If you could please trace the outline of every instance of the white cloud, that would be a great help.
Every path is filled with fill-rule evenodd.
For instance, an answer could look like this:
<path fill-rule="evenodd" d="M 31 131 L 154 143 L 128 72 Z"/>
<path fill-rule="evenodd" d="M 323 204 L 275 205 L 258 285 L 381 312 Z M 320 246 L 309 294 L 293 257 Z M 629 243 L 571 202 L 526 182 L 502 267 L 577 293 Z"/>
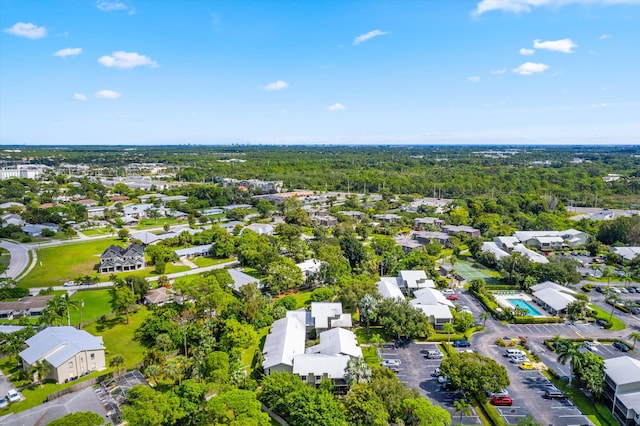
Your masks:
<path fill-rule="evenodd" d="M 517 68 L 512 71 L 522 75 L 531 75 L 537 73 L 543 72 L 549 68 L 548 64 L 538 63 L 527 62 L 522 64 Z"/>
<path fill-rule="evenodd" d="M 478 83 L 480 81 L 480 77 L 478 76 L 472 76 L 467 78 L 467 81 L 473 83 Z"/>
<path fill-rule="evenodd" d="M 106 99 L 113 100 L 118 98 L 121 97 L 121 94 L 117 92 L 110 90 L 100 90 L 94 94 L 94 98 L 95 97 L 99 99 Z"/>
<path fill-rule="evenodd" d="M 85 101 L 89 98 L 86 95 L 78 93 L 74 93 L 72 97 L 73 100 L 80 101 Z"/>
<path fill-rule="evenodd" d="M 47 31 L 45 27 L 40 27 L 32 23 L 28 23 L 18 22 L 11 27 L 4 30 L 5 32 L 16 36 L 28 38 L 33 39 L 37 39 L 45 37 L 47 35 Z"/>
<path fill-rule="evenodd" d="M 611 106 L 610 104 L 605 103 L 602 103 L 598 104 L 594 104 L 590 106 L 593 108 L 605 108 Z"/>
<path fill-rule="evenodd" d="M 106 67 L 113 67 L 121 69 L 127 69 L 139 66 L 149 66 L 153 68 L 158 67 L 157 62 L 146 56 L 134 52 L 116 51 L 112 56 L 106 55 L 99 58 L 98 62 Z"/>
<path fill-rule="evenodd" d="M 598 38 L 601 40 L 607 39 L 613 37 L 609 34 L 603 34 Z"/>
<path fill-rule="evenodd" d="M 345 110 L 346 108 L 343 104 L 339 103 L 336 103 L 332 105 L 326 108 L 328 109 L 326 110 L 333 111 Z"/>
<path fill-rule="evenodd" d="M 532 49 L 521 48 L 519 52 L 522 55 L 532 55 L 536 52 L 534 51 L 536 50 Z"/>
<path fill-rule="evenodd" d="M 502 69 L 492 70 L 489 72 L 492 74 L 498 75 L 499 74 L 503 74 L 507 72 L 507 69 L 503 68 Z"/>
<path fill-rule="evenodd" d="M 376 29 L 365 34 L 360 35 L 355 38 L 353 42 L 354 45 L 358 45 L 375 37 L 376 37 L 389 34 L 388 32 L 384 32 L 380 30 Z"/>
<path fill-rule="evenodd" d="M 288 87 L 288 83 L 282 80 L 280 80 L 270 83 L 263 87 L 264 90 L 271 91 L 275 91 L 284 89 Z"/>
<path fill-rule="evenodd" d="M 135 8 L 128 6 L 124 3 L 120 1 L 116 0 L 108 1 L 110 0 L 98 0 L 96 3 L 96 7 L 100 10 L 105 12 L 109 12 L 126 11 L 130 15 L 135 14 Z"/>
<path fill-rule="evenodd" d="M 74 56 L 78 55 L 82 53 L 82 48 L 64 48 L 66 49 L 61 49 L 57 51 L 52 55 L 54 56 L 61 57 Z"/>
<path fill-rule="evenodd" d="M 600 4 L 604 5 L 625 4 L 637 4 L 639 0 L 480 0 L 472 14 L 477 16 L 487 12 L 499 10 L 500 11 L 511 12 L 515 13 L 530 12 L 533 8 L 542 6 L 555 7 L 559 7 L 570 4 Z"/>
<path fill-rule="evenodd" d="M 534 47 L 538 49 L 543 49 L 565 53 L 573 53 L 573 49 L 578 46 L 571 39 L 567 38 L 559 40 L 551 41 L 546 41 L 534 40 Z"/>

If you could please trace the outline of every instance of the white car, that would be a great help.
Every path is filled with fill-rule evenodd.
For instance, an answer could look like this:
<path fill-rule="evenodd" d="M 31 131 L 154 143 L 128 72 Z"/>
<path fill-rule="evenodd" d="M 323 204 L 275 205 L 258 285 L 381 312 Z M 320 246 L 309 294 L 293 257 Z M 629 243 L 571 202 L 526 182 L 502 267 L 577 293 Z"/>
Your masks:
<path fill-rule="evenodd" d="M 14 389 L 10 389 L 7 393 L 7 397 L 10 402 L 17 402 L 21 400 L 21 397 L 19 393 Z"/>
<path fill-rule="evenodd" d="M 73 281 L 68 281 L 63 284 L 64 287 L 71 287 L 76 286 L 76 283 Z"/>
<path fill-rule="evenodd" d="M 496 397 L 500 397 L 509 396 L 509 394 L 507 390 L 503 388 L 496 392 L 492 392 L 488 390 L 486 392 L 488 397 L 491 398 Z"/>
<path fill-rule="evenodd" d="M 451 295 L 455 294 L 455 291 L 452 289 L 444 289 L 440 292 L 444 295 Z"/>
<path fill-rule="evenodd" d="M 584 347 L 593 352 L 598 352 L 598 348 L 597 348 L 596 344 L 590 341 L 584 341 Z"/>
<path fill-rule="evenodd" d="M 530 362 L 530 361 L 527 357 L 523 356 L 515 356 L 510 358 L 510 362 L 515 364 L 519 364 L 525 362 Z"/>
<path fill-rule="evenodd" d="M 400 366 L 401 362 L 400 360 L 394 359 L 390 359 L 388 360 L 384 360 L 381 362 L 381 366 L 386 367 L 396 367 Z"/>

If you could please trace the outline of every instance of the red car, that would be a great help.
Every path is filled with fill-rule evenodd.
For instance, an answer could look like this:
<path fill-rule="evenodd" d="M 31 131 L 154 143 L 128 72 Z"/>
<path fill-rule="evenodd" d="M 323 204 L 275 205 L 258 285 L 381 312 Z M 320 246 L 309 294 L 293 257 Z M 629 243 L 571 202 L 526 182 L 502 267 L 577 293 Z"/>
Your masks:
<path fill-rule="evenodd" d="M 454 294 L 450 294 L 452 295 L 448 295 L 447 294 L 446 299 L 453 301 L 458 300 L 458 296 Z"/>
<path fill-rule="evenodd" d="M 494 396 L 491 400 L 491 404 L 498 406 L 511 406 L 513 402 L 513 400 L 508 396 Z"/>

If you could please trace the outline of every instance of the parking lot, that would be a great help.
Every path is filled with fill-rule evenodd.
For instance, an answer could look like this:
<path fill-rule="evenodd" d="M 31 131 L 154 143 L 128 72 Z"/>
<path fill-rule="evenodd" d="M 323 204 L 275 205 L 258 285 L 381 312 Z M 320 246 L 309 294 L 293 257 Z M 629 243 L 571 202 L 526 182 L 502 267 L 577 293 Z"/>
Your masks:
<path fill-rule="evenodd" d="M 390 348 L 393 346 L 388 346 L 383 350 L 382 357 L 384 360 L 393 359 L 399 359 L 401 363 L 397 370 L 397 377 L 411 388 L 417 388 L 421 395 L 430 399 L 432 403 L 442 407 L 450 412 L 452 419 L 455 419 L 454 423 L 459 424 L 460 413 L 456 414 L 453 403 L 458 393 L 444 390 L 438 382 L 434 372 L 436 368 L 440 366 L 441 360 L 431 359 L 426 359 L 420 351 L 438 350 L 438 345 L 434 343 L 420 344 L 411 343 L 407 346 L 402 348 Z M 461 424 L 470 425 L 482 424 L 474 409 L 472 416 L 463 416 Z"/>

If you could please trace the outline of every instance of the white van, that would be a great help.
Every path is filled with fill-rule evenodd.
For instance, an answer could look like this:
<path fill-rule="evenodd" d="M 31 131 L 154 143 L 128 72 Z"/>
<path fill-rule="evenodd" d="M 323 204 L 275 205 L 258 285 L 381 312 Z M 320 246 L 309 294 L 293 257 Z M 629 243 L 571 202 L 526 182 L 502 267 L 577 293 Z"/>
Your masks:
<path fill-rule="evenodd" d="M 505 350 L 505 356 L 509 357 L 518 356 L 526 356 L 526 353 L 523 351 L 519 349 L 516 349 L 510 348 Z"/>
<path fill-rule="evenodd" d="M 451 295 L 455 294 L 455 291 L 452 289 L 444 289 L 440 291 L 442 292 L 441 293 L 446 296 L 447 295 Z"/>

